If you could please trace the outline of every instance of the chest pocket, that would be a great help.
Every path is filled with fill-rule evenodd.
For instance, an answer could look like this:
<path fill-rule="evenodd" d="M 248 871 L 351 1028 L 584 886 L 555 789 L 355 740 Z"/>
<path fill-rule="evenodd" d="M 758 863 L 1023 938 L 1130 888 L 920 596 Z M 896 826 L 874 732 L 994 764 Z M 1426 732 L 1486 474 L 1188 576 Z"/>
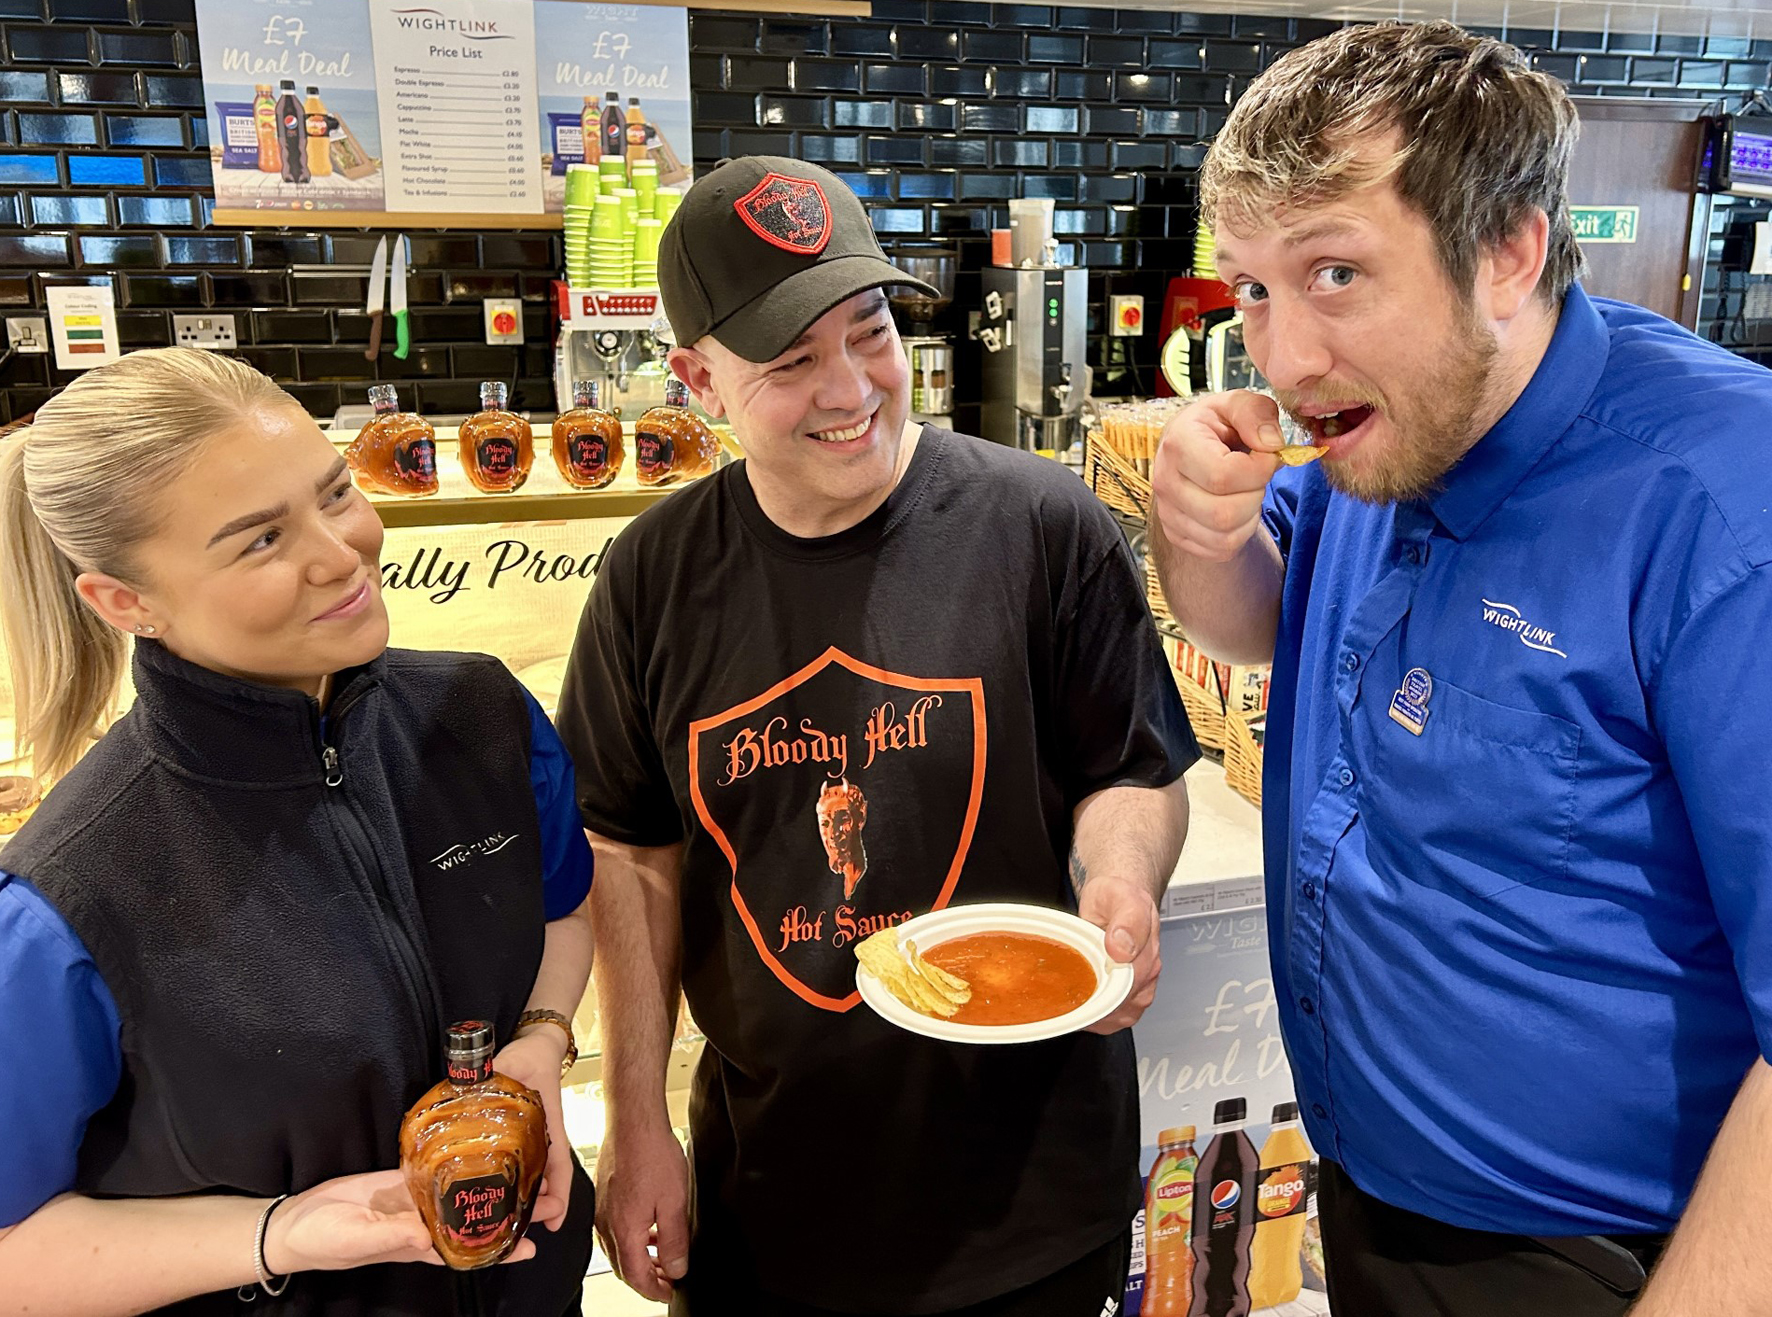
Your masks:
<path fill-rule="evenodd" d="M 1359 756 L 1368 784 L 1381 783 L 1382 789 L 1360 793 L 1369 856 L 1380 869 L 1408 881 L 1451 893 L 1488 898 L 1519 885 L 1538 886 L 1561 880 L 1567 874 L 1575 814 L 1581 730 L 1562 717 L 1498 704 L 1436 678 L 1422 735 L 1415 735 L 1388 716 L 1389 699 L 1377 700 L 1368 692 L 1356 722 L 1366 743 Z"/>

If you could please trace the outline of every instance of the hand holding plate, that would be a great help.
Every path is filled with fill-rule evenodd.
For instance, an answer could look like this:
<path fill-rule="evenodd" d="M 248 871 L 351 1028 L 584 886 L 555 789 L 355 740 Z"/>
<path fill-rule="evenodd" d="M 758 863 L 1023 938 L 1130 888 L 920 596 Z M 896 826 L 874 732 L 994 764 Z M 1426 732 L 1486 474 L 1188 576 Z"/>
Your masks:
<path fill-rule="evenodd" d="M 1140 883 L 1106 874 L 1092 875 L 1083 887 L 1079 897 L 1079 915 L 1104 930 L 1108 955 L 1115 961 L 1132 965 L 1135 982 L 1124 1001 L 1111 1013 L 1088 1028 L 1093 1032 L 1109 1034 L 1133 1025 L 1153 1001 L 1161 966 L 1158 910 L 1147 888 Z"/>

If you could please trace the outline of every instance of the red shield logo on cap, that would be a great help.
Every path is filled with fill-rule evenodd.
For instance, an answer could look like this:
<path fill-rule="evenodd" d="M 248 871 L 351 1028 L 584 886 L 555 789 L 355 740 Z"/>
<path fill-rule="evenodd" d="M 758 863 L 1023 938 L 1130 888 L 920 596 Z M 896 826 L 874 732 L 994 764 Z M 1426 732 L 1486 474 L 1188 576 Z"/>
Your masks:
<path fill-rule="evenodd" d="M 825 249 L 830 236 L 830 215 L 825 196 L 817 183 L 771 172 L 733 206 L 745 225 L 765 241 L 785 251 L 803 255 L 817 255 Z"/>

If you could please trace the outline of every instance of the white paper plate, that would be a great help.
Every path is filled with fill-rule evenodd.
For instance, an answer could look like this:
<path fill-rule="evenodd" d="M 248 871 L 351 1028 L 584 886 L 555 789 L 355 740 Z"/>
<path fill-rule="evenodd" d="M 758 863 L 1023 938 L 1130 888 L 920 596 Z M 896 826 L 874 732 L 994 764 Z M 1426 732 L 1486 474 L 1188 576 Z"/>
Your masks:
<path fill-rule="evenodd" d="M 923 1014 L 902 1003 L 878 979 L 857 962 L 856 983 L 863 1001 L 884 1019 L 911 1032 L 948 1041 L 985 1044 L 1030 1042 L 1056 1037 L 1090 1026 L 1113 1012 L 1127 997 L 1135 980 L 1132 966 L 1112 960 L 1105 948 L 1105 931 L 1066 911 L 1022 903 L 983 903 L 953 907 L 919 916 L 895 927 L 901 949 L 907 937 L 915 941 L 921 954 L 961 936 L 996 931 L 1044 936 L 1069 946 L 1081 953 L 1096 972 L 1097 989 L 1083 1004 L 1063 1015 L 1019 1025 L 992 1026 L 964 1024 Z"/>

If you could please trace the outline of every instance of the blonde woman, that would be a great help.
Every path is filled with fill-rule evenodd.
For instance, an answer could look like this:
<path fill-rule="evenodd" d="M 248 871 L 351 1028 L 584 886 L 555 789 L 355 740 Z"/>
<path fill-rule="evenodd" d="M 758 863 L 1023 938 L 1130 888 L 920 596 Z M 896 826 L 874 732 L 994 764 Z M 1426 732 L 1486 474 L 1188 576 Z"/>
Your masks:
<path fill-rule="evenodd" d="M 171 348 L 134 354 L 83 375 L 6 441 L 0 479 L 4 614 L 20 738 L 55 788 L 0 857 L 0 1028 L 15 1059 L 0 1081 L 0 1314 L 224 1313 L 260 1292 L 282 1294 L 275 1311 L 330 1317 L 574 1314 L 590 1247 L 591 1189 L 560 1128 L 559 1083 L 572 1012 L 588 978 L 590 854 L 576 820 L 570 767 L 546 718 L 499 663 L 483 656 L 390 651 L 378 564 L 383 529 L 328 440 L 286 392 L 244 365 L 211 354 Z M 537 1223 L 510 1266 L 459 1275 L 443 1270 L 397 1173 L 397 1131 L 404 1109 L 440 1076 L 442 1028 L 470 1016 L 494 1020 L 503 1047 L 496 1066 L 543 1093 L 553 1139 Z M 135 706 L 91 745 L 117 691 L 132 636 Z"/>

